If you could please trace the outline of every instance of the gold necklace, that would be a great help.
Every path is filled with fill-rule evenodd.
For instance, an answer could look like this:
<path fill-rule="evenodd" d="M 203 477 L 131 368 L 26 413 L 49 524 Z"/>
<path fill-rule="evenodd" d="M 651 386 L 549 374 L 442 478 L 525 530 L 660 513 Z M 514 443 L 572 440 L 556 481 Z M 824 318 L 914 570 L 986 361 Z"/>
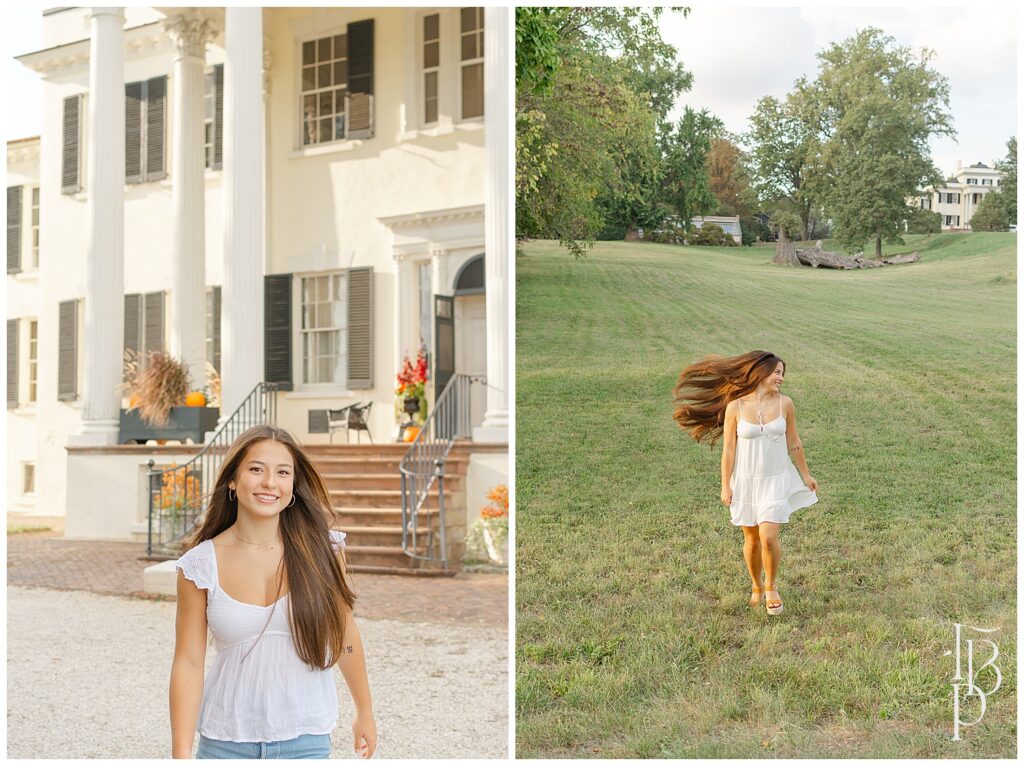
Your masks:
<path fill-rule="evenodd" d="M 228 528 L 230 529 L 236 538 L 241 542 L 251 545 L 256 545 L 261 547 L 267 544 L 276 540 L 277 535 L 267 541 L 256 543 L 244 540 L 239 536 L 235 530 L 234 525 Z M 274 548 L 271 544 L 267 549 L 270 550 L 274 550 Z"/>

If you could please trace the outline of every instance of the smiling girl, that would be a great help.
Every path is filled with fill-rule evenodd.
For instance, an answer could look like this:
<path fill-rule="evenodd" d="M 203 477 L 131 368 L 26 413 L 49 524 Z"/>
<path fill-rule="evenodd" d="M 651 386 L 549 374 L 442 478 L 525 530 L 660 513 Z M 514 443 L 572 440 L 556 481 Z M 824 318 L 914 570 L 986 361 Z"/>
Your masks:
<path fill-rule="evenodd" d="M 330 733 L 337 723 L 338 703 L 332 667 L 338 664 L 357 710 L 353 728 L 355 751 L 368 759 L 373 754 L 377 739 L 361 638 L 351 612 L 355 597 L 344 572 L 344 533 L 330 530 L 334 515 L 329 492 L 316 468 L 289 432 L 269 426 L 255 426 L 239 436 L 223 460 L 205 517 L 186 551 L 178 562 L 176 641 L 170 681 L 172 757 L 190 758 L 195 730 L 201 734 L 196 758 L 329 758 L 331 750 Z M 204 674 L 208 629 L 218 652 L 208 675 Z"/>
<path fill-rule="evenodd" d="M 788 523 L 792 511 L 817 503 L 817 482 L 810 474 L 796 426 L 795 408 L 791 399 L 780 392 L 785 374 L 785 362 L 774 354 L 759 350 L 735 357 L 710 356 L 684 369 L 674 389 L 676 408 L 674 420 L 698 442 L 707 441 L 712 447 L 720 436 L 725 435 L 721 465 L 721 501 L 730 508 L 732 524 L 744 531 L 744 557 L 752 582 L 751 606 L 757 606 L 764 593 L 768 614 L 781 614 L 784 608 L 775 583 L 781 552 L 778 533 L 780 524 Z"/>

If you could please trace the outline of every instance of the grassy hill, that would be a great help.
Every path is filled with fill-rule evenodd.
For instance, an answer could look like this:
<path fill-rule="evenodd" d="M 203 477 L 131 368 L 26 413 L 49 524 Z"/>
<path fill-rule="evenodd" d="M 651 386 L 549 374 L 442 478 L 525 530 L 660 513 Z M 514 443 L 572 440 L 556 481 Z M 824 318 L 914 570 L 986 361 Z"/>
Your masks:
<path fill-rule="evenodd" d="M 1016 740 L 1015 235 L 976 233 L 913 237 L 892 252 L 919 250 L 920 263 L 849 272 L 772 266 L 772 248 L 688 248 L 640 243 L 601 243 L 579 261 L 550 242 L 528 242 L 517 259 L 516 436 L 517 754 L 521 757 L 1014 757 Z M 735 354 L 770 349 L 788 363 L 783 391 L 793 398 L 810 469 L 820 484 L 818 505 L 797 511 L 781 531 L 782 557 L 777 583 L 787 611 L 778 619 L 746 606 L 750 583 L 742 559 L 742 536 L 719 501 L 721 447 L 698 446 L 671 421 L 673 385 L 682 367 L 707 353 Z M 951 742 L 954 623 L 996 628 L 1003 681 L 982 722 Z"/>

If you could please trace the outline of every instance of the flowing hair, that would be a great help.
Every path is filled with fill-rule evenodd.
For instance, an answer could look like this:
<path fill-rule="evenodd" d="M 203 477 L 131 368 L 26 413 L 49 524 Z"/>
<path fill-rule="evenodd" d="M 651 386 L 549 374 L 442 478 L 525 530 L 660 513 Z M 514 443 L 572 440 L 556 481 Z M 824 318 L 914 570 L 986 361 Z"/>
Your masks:
<path fill-rule="evenodd" d="M 282 561 L 289 581 L 289 623 L 298 657 L 313 669 L 326 669 L 335 664 L 342 654 L 345 629 L 344 605 L 353 606 L 356 596 L 347 583 L 342 566 L 334 552 L 329 532 L 335 516 L 329 492 L 322 476 L 294 437 L 286 430 L 267 425 L 258 425 L 243 432 L 230 447 L 218 474 L 206 514 L 187 548 L 191 548 L 229 528 L 236 520 L 238 512 L 237 498 L 231 501 L 228 491 L 228 481 L 236 480 L 239 468 L 250 447 L 259 441 L 270 440 L 283 444 L 290 452 L 295 464 L 293 487 L 294 505 L 281 511 L 279 521 L 284 553 Z M 281 596 L 282 579 L 279 573 L 277 596 Z"/>
<path fill-rule="evenodd" d="M 781 361 L 785 372 L 785 362 L 779 357 L 767 351 L 752 351 L 742 355 L 728 358 L 717 355 L 710 355 L 687 367 L 682 371 L 674 388 L 675 420 L 682 429 L 689 431 L 693 439 L 698 442 L 707 441 L 712 447 L 723 433 L 725 411 L 729 402 L 755 390 L 760 382 L 768 377 Z"/>

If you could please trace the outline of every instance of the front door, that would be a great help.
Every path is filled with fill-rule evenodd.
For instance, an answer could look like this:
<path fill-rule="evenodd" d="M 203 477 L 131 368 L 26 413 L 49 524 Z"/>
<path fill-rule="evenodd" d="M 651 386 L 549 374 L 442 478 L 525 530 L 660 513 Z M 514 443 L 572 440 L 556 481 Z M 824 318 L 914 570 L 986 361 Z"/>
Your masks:
<path fill-rule="evenodd" d="M 436 295 L 434 303 L 435 307 L 435 337 L 436 345 L 434 357 L 434 400 L 437 401 L 445 387 L 454 374 L 456 369 L 455 348 L 455 334 L 454 301 L 451 296 Z"/>
<path fill-rule="evenodd" d="M 458 296 L 455 300 L 455 308 L 456 322 L 459 328 L 456 345 L 456 367 L 459 372 L 474 376 L 485 377 L 487 372 L 487 348 L 486 303 L 485 294 Z M 471 427 L 476 428 L 482 424 L 486 408 L 486 386 L 474 383 L 471 387 Z"/>

